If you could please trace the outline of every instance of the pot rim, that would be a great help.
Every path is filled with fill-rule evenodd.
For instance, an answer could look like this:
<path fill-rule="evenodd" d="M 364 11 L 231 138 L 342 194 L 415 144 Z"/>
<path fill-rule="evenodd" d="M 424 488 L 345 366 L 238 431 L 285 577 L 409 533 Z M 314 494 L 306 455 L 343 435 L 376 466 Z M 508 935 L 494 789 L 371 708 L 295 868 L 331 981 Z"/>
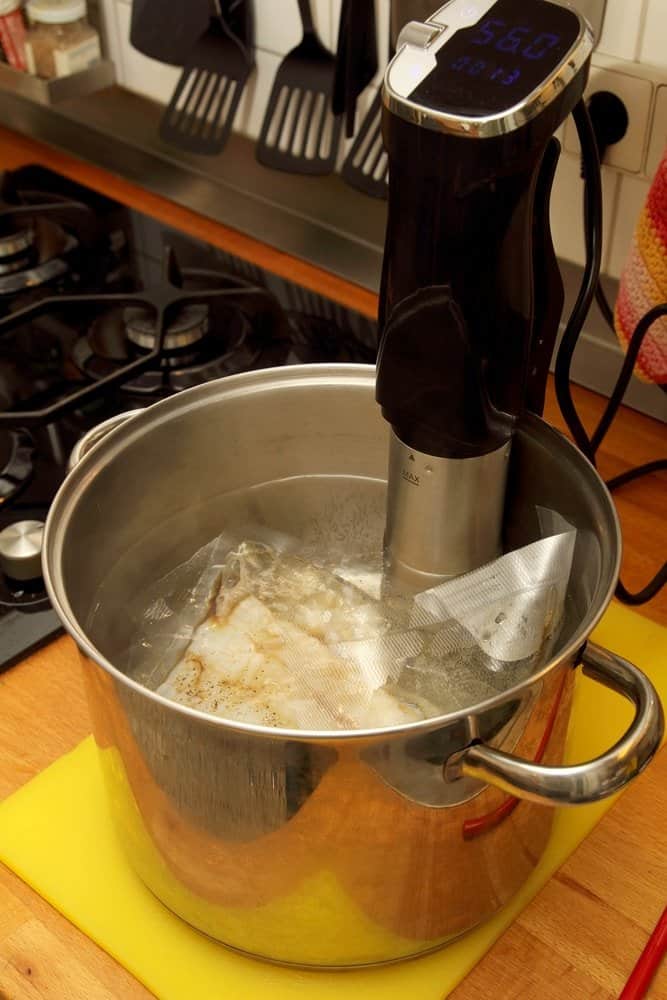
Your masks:
<path fill-rule="evenodd" d="M 364 742 L 418 735 L 473 718 L 520 696 L 559 666 L 575 657 L 604 614 L 613 596 L 620 569 L 622 542 L 619 519 L 609 491 L 593 465 L 565 436 L 541 418 L 529 413 L 522 418 L 522 426 L 539 427 L 542 434 L 550 435 L 596 478 L 610 515 L 616 540 L 616 556 L 608 588 L 596 611 L 578 627 L 570 641 L 538 671 L 506 691 L 468 707 L 416 722 L 373 729 L 336 730 L 303 730 L 269 727 L 226 719 L 173 701 L 144 686 L 114 666 L 89 640 L 70 607 L 61 575 L 62 545 L 69 521 L 81 495 L 99 467 L 107 464 L 133 440 L 146 433 L 172 411 L 183 412 L 207 405 L 210 396 L 219 396 L 222 386 L 226 397 L 277 388 L 282 385 L 299 383 L 335 388 L 335 382 L 345 378 L 348 385 L 372 386 L 375 380 L 375 366 L 362 364 L 305 364 L 230 375 L 186 390 L 151 405 L 111 431 L 91 448 L 66 478 L 51 504 L 44 529 L 43 572 L 47 593 L 65 629 L 74 640 L 80 651 L 115 680 L 167 710 L 174 711 L 204 724 L 264 738 L 305 742 L 332 743 Z"/>

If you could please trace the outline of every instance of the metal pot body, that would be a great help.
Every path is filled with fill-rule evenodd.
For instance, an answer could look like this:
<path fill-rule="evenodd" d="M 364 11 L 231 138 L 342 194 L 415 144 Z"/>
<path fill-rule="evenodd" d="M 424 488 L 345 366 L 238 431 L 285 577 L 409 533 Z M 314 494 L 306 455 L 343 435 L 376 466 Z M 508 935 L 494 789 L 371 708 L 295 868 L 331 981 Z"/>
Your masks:
<path fill-rule="evenodd" d="M 619 531 L 610 498 L 594 470 L 560 435 L 534 417 L 518 430 L 511 461 L 507 543 L 518 546 L 535 528 L 538 507 L 555 508 L 579 530 L 560 657 L 527 682 L 467 711 L 392 730 L 341 734 L 291 732 L 229 723 L 165 701 L 128 675 L 122 647 L 127 610 L 143 589 L 222 530 L 219 498 L 237 489 L 290 477 L 304 477 L 305 503 L 275 512 L 282 528 L 298 533 L 300 518 L 319 516 L 307 498 L 309 480 L 335 476 L 350 484 L 350 505 L 358 505 L 355 482 L 385 479 L 389 435 L 374 400 L 374 369 L 363 366 L 306 366 L 236 376 L 182 393 L 141 412 L 96 445 L 71 473 L 51 509 L 45 537 L 45 572 L 50 595 L 82 654 L 95 735 L 116 827 L 131 863 L 153 893 L 193 926 L 237 949 L 283 963 L 336 967 L 393 961 L 437 948 L 494 914 L 525 882 L 541 858 L 551 830 L 551 801 L 590 801 L 619 788 L 644 766 L 660 741 L 661 711 L 650 686 L 631 665 L 611 666 L 600 653 L 591 670 L 636 702 L 637 714 L 625 743 L 589 766 L 561 768 L 576 665 L 587 636 L 610 600 L 618 571 Z M 349 513 L 341 503 L 320 514 L 332 530 L 345 531 Z M 381 539 L 382 508 L 360 512 L 371 525 Z"/>

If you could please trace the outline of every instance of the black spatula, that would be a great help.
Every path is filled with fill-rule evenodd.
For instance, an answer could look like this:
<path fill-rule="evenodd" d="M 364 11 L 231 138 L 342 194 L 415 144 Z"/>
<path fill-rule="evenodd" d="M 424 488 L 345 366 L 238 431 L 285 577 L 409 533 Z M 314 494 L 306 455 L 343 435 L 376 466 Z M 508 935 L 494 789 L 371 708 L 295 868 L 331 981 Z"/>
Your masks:
<path fill-rule="evenodd" d="M 341 173 L 344 180 L 353 187 L 373 197 L 386 199 L 388 192 L 388 159 L 384 148 L 381 131 L 382 99 L 380 86 L 366 114 L 350 150 L 345 159 Z M 400 6 L 396 0 L 392 0 L 389 37 L 389 62 L 394 55 L 397 30 L 396 21 L 402 24 L 403 11 L 396 9 Z"/>
<path fill-rule="evenodd" d="M 380 87 L 363 121 L 353 144 L 345 160 L 341 173 L 345 181 L 353 187 L 373 197 L 386 199 L 388 192 L 388 161 L 382 140 L 381 127 L 382 104 Z M 432 0 L 391 0 L 389 43 L 389 62 L 395 53 L 397 38 L 402 26 L 411 19 L 426 20 L 432 9 Z"/>
<path fill-rule="evenodd" d="M 252 28 L 249 0 L 231 0 L 224 8 L 218 0 L 213 0 L 208 27 L 196 42 L 189 55 L 173 95 L 160 123 L 160 135 L 163 140 L 189 152 L 202 155 L 217 155 L 222 151 L 228 139 L 239 103 L 247 80 L 254 67 L 251 36 Z M 235 25 L 242 24 L 244 37 L 232 30 L 230 24 L 233 17 Z"/>
<path fill-rule="evenodd" d="M 313 21 L 310 0 L 298 0 L 304 33 L 301 43 L 287 54 L 277 72 L 265 114 L 256 150 L 257 159 L 266 166 L 292 172 L 307 174 L 325 174 L 334 170 L 342 126 L 342 117 L 333 115 L 331 108 L 335 69 L 335 58 L 323 45 L 316 34 Z"/>
<path fill-rule="evenodd" d="M 381 129 L 382 98 L 380 88 L 376 94 L 343 165 L 342 176 L 347 183 L 369 195 L 379 198 L 386 198 L 388 189 L 388 160 L 383 143 Z"/>
<path fill-rule="evenodd" d="M 152 58 L 164 63 L 183 66 L 195 42 L 206 30 L 209 19 L 209 0 L 171 0 L 167 3 L 162 0 L 133 0 L 131 11 L 130 41 L 133 48 Z"/>

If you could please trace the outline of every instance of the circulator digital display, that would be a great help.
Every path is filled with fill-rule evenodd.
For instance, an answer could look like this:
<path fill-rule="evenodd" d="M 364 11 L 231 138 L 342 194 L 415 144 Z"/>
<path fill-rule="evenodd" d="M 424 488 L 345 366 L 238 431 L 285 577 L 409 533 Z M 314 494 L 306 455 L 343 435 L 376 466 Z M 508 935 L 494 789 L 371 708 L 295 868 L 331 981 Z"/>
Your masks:
<path fill-rule="evenodd" d="M 518 103 L 545 82 L 561 63 L 578 38 L 580 27 L 579 19 L 572 11 L 555 3 L 532 0 L 499 0 L 476 25 L 458 31 L 441 47 L 436 56 L 437 66 L 410 96 L 414 100 L 459 113 L 481 116 L 501 111 Z"/>
<path fill-rule="evenodd" d="M 525 62 L 545 62 L 561 42 L 562 35 L 553 31 L 542 31 L 524 23 L 512 24 L 501 18 L 489 17 L 481 23 L 476 33 L 470 40 L 470 52 L 459 55 L 450 64 L 451 70 L 471 76 L 478 76 L 503 86 L 511 86 L 520 82 Z"/>

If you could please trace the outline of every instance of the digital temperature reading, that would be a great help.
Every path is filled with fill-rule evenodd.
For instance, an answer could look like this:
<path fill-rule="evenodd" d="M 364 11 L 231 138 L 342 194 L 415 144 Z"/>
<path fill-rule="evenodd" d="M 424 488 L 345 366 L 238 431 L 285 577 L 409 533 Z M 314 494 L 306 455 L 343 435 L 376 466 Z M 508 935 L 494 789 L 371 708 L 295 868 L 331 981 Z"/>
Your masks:
<path fill-rule="evenodd" d="M 482 117 L 514 107 L 545 84 L 567 57 L 580 36 L 582 22 L 574 11 L 559 3 L 539 0 L 496 0 L 475 23 L 454 31 L 436 53 L 436 66 L 414 89 L 410 98 L 429 107 L 442 108 L 451 113 Z M 469 0 L 452 0 L 452 4 L 464 6 Z"/>
<path fill-rule="evenodd" d="M 481 77 L 508 87 L 521 79 L 521 61 L 525 60 L 535 62 L 544 60 L 561 42 L 561 34 L 545 31 L 538 31 L 526 25 L 509 25 L 505 20 L 497 18 L 488 18 L 478 27 L 476 35 L 469 40 L 469 44 L 488 49 L 482 58 L 472 54 L 461 54 L 450 64 L 452 70 L 474 77 Z M 511 66 L 496 56 L 495 52 L 515 56 Z"/>
<path fill-rule="evenodd" d="M 499 52 L 519 54 L 524 58 L 532 60 L 541 60 L 561 41 L 561 35 L 543 31 L 536 33 L 530 26 L 508 26 L 506 22 L 500 19 L 489 18 L 479 26 L 479 34 L 470 40 L 471 44 L 482 46 L 490 45 Z"/>

